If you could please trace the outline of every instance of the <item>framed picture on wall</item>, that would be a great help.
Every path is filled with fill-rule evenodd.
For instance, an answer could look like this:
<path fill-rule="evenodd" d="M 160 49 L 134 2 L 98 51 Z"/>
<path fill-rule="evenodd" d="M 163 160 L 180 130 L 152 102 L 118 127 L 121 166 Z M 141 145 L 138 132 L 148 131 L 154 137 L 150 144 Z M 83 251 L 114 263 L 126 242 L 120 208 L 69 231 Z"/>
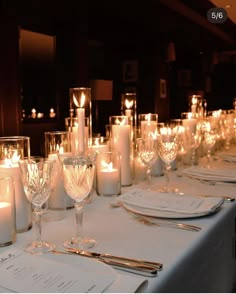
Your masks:
<path fill-rule="evenodd" d="M 164 99 L 165 98 L 167 97 L 166 81 L 165 79 L 164 79 L 160 79 L 160 98 Z"/>
<path fill-rule="evenodd" d="M 126 83 L 133 82 L 137 82 L 138 76 L 138 64 L 137 60 L 127 60 L 129 61 L 124 61 L 122 65 L 122 72 L 123 82 Z"/>

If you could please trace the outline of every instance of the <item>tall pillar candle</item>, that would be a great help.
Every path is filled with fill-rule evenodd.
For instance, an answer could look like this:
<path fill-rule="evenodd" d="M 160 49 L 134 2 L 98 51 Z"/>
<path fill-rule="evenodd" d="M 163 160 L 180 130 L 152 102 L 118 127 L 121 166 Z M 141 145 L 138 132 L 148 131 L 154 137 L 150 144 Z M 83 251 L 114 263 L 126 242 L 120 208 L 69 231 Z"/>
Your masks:
<path fill-rule="evenodd" d="M 111 146 L 112 150 L 116 150 L 120 152 L 121 158 L 121 185 L 123 186 L 127 186 L 132 185 L 132 154 L 131 145 L 132 147 L 131 138 L 131 126 L 129 122 L 129 118 L 125 116 L 112 116 L 111 118 L 110 116 L 111 132 Z"/>

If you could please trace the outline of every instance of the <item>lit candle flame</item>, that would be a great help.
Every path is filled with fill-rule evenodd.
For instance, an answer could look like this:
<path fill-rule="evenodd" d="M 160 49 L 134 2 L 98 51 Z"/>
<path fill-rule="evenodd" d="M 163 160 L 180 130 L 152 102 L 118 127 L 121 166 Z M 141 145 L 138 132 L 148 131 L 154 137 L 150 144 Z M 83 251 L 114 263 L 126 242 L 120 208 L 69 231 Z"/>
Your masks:
<path fill-rule="evenodd" d="M 17 155 L 17 151 L 15 150 L 11 158 L 5 158 L 5 165 L 9 167 L 11 167 L 14 163 L 18 163 L 19 159 L 20 159 L 20 155 Z"/>
<path fill-rule="evenodd" d="M 79 108 L 79 107 L 82 108 L 84 106 L 86 97 L 85 96 L 83 92 L 81 94 L 80 101 L 80 105 L 74 94 L 73 95 L 73 101 L 76 107 Z"/>
<path fill-rule="evenodd" d="M 121 120 L 118 118 L 117 118 L 115 123 L 118 125 L 125 125 L 126 123 L 126 118 L 124 118 Z"/>
<path fill-rule="evenodd" d="M 145 120 L 150 121 L 151 121 L 151 113 L 150 113 L 146 115 L 145 116 Z"/>
<path fill-rule="evenodd" d="M 107 171 L 109 172 L 112 171 L 113 167 L 113 163 L 112 162 L 108 163 L 107 163 L 104 161 L 101 162 L 102 168 L 103 166 L 106 170 Z"/>
<path fill-rule="evenodd" d="M 127 109 L 129 109 L 133 107 L 134 101 L 132 100 L 125 99 L 125 105 Z"/>
<path fill-rule="evenodd" d="M 192 100 L 192 104 L 195 105 L 197 104 L 198 100 L 198 98 L 194 95 L 193 94 Z"/>
<path fill-rule="evenodd" d="M 59 145 L 58 143 L 56 146 L 56 150 L 59 154 L 63 154 L 64 152 L 64 147 Z"/>

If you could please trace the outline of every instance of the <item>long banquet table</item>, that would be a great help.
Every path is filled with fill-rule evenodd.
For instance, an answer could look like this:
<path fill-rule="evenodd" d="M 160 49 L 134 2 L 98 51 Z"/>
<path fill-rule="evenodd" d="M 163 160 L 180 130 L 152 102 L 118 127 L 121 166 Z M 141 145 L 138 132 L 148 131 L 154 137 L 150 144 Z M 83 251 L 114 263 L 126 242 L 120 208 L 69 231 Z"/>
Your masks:
<path fill-rule="evenodd" d="M 198 232 L 185 231 L 180 229 L 161 227 L 147 226 L 135 220 L 133 216 L 121 207 L 113 209 L 109 204 L 115 201 L 113 197 L 102 197 L 94 195 L 90 204 L 86 204 L 83 225 L 85 235 L 89 235 L 96 239 L 98 243 L 92 251 L 156 261 L 163 263 L 163 268 L 156 277 L 146 277 L 118 270 L 114 271 L 117 276 L 115 282 L 105 291 L 110 292 L 133 292 L 137 291 L 150 292 L 232 292 L 236 282 L 236 258 L 235 249 L 236 227 L 236 201 L 232 202 L 225 201 L 220 210 L 213 214 L 200 217 L 180 220 L 184 222 L 199 225 L 203 229 Z M 220 196 L 225 195 L 234 197 L 236 192 L 236 184 L 228 183 L 210 185 L 197 180 L 178 176 L 178 170 L 171 173 L 171 184 L 179 188 L 181 192 L 197 194 L 204 194 Z M 73 235 L 75 221 L 73 209 L 67 211 L 64 219 L 56 222 L 50 221 L 43 223 L 43 235 L 45 239 L 55 242 L 58 249 L 63 250 L 62 242 Z M 23 248 L 32 238 L 32 230 L 25 233 L 17 234 L 17 243 L 0 249 L 0 253 L 11 247 Z M 49 253 L 43 258 L 53 258 L 80 268 L 81 264 L 81 258 L 67 255 L 60 256 Z M 164 184 L 164 177 L 152 178 L 155 188 Z M 139 290 L 138 287 L 145 280 L 146 282 Z"/>

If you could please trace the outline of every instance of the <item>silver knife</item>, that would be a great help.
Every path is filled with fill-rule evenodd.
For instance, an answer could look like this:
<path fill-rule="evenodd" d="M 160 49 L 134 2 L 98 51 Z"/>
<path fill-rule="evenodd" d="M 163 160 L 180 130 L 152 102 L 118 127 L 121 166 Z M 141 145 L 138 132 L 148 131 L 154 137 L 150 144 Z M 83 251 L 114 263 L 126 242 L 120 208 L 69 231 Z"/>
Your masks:
<path fill-rule="evenodd" d="M 150 261 L 145 260 L 141 259 L 130 258 L 121 256 L 117 256 L 105 253 L 104 254 L 100 253 L 92 252 L 88 251 L 84 251 L 76 249 L 66 249 L 67 252 L 74 253 L 81 255 L 85 255 L 88 257 L 105 258 L 111 260 L 128 262 L 135 263 L 139 263 L 148 265 L 154 267 L 158 270 L 160 270 L 163 268 L 163 264 L 158 262 Z"/>
<path fill-rule="evenodd" d="M 118 269 L 128 271 L 134 273 L 150 276 L 156 276 L 157 274 L 157 270 L 159 270 L 162 265 L 158 263 L 154 263 L 146 261 L 147 262 L 138 259 L 134 259 L 116 256 L 115 256 L 108 254 L 103 254 L 92 252 L 85 251 L 81 250 L 71 249 L 66 249 L 67 252 L 72 254 L 76 254 L 85 257 L 93 258 L 100 261 L 112 266 Z"/>

